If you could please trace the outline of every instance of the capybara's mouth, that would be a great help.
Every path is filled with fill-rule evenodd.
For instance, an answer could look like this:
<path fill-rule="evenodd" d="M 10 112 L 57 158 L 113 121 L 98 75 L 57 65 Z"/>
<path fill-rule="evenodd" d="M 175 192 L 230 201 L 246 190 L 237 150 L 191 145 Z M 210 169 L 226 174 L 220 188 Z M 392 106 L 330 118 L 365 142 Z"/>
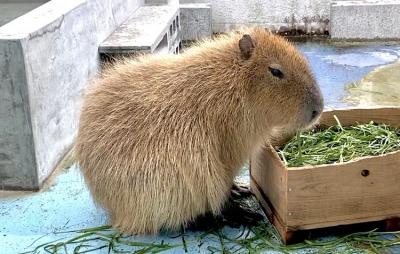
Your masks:
<path fill-rule="evenodd" d="M 321 115 L 319 115 L 319 116 L 311 120 L 312 121 L 306 124 L 302 127 L 300 128 L 302 132 L 303 131 L 308 131 L 313 129 L 317 126 L 318 126 L 320 121 Z"/>

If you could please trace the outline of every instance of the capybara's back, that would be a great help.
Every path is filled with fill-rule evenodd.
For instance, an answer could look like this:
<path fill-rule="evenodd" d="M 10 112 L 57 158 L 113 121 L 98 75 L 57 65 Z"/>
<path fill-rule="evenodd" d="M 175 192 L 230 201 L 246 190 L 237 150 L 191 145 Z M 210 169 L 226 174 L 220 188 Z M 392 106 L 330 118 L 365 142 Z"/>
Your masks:
<path fill-rule="evenodd" d="M 147 55 L 134 59 L 122 61 L 107 70 L 89 87 L 83 104 L 76 147 L 76 156 L 86 182 L 95 200 L 109 212 L 114 227 L 125 233 L 157 233 L 161 229 L 176 229 L 194 220 L 197 216 L 210 212 L 218 214 L 229 196 L 234 177 L 252 152 L 260 148 L 275 128 L 288 128 L 292 130 L 306 127 L 314 122 L 322 110 L 322 97 L 305 59 L 289 42 L 260 28 L 249 28 L 200 43 L 180 55 Z"/>

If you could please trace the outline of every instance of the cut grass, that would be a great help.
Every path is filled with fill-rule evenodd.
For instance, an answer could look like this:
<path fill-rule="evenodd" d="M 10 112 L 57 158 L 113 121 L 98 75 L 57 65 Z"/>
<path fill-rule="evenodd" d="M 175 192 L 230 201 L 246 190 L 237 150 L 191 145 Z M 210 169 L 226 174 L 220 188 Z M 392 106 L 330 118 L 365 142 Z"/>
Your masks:
<path fill-rule="evenodd" d="M 159 253 L 176 247 L 179 245 L 173 245 L 165 243 L 162 241 L 158 243 L 153 243 L 134 241 L 132 240 L 131 236 L 124 235 L 115 231 L 108 225 L 107 225 L 97 227 L 71 231 L 55 232 L 55 234 L 73 233 L 77 235 L 68 239 L 63 238 L 36 246 L 33 250 L 21 253 L 19 254 L 32 254 L 47 253 L 52 254 L 61 253 L 66 254 L 71 253 L 75 254 L 90 253 L 96 253 L 102 249 L 107 249 L 107 253 L 138 253 L 136 254 L 145 253 Z M 133 248 L 136 250 L 126 250 L 127 247 Z"/>
<path fill-rule="evenodd" d="M 207 238 L 211 241 L 210 236 L 213 236 L 217 246 L 213 245 L 208 246 L 207 249 L 210 253 L 221 253 L 225 254 L 238 253 L 264 253 L 267 251 L 273 251 L 279 253 L 296 253 L 319 254 L 349 253 L 353 254 L 362 253 L 381 253 L 391 247 L 396 246 L 400 246 L 400 231 L 392 232 L 379 232 L 375 230 L 364 232 L 358 232 L 345 235 L 338 237 L 333 237 L 315 240 L 306 240 L 301 243 L 290 245 L 285 245 L 280 242 L 278 234 L 273 226 L 266 222 L 261 222 L 258 226 L 250 227 L 244 227 L 237 231 L 236 236 L 226 232 L 225 228 L 221 227 L 202 234 L 199 238 Z M 254 210 L 259 211 L 261 210 L 255 197 L 240 201 L 242 205 Z"/>
<path fill-rule="evenodd" d="M 219 238 L 221 243 L 219 247 L 209 246 L 208 249 L 211 253 L 262 253 L 266 251 L 275 251 L 279 253 L 299 253 L 299 252 L 312 254 L 323 253 L 381 253 L 387 248 L 400 245 L 400 231 L 396 232 L 378 232 L 374 230 L 366 232 L 359 232 L 329 240 L 306 240 L 302 243 L 287 245 L 280 244 L 276 237 L 273 229 L 267 224 L 263 223 L 258 226 L 244 229 L 241 237 L 229 237 L 221 230 L 212 233 Z"/>
<path fill-rule="evenodd" d="M 336 238 L 332 238 L 321 240 L 306 240 L 302 243 L 291 245 L 284 245 L 280 242 L 276 232 L 272 225 L 264 221 L 258 225 L 251 227 L 243 227 L 236 229 L 229 228 L 219 224 L 207 232 L 186 234 L 188 233 L 183 231 L 178 237 L 182 237 L 182 244 L 171 244 L 163 241 L 157 242 L 142 242 L 135 240 L 135 237 L 123 235 L 115 231 L 108 225 L 92 228 L 70 231 L 58 232 L 54 234 L 72 233 L 69 239 L 65 238 L 42 244 L 35 247 L 30 251 L 24 253 L 31 254 L 48 253 L 52 254 L 83 253 L 95 254 L 102 250 L 102 253 L 162 253 L 169 250 L 179 250 L 185 252 L 190 252 L 193 246 L 198 246 L 200 252 L 231 254 L 229 253 L 262 253 L 268 251 L 273 251 L 276 253 L 349 253 L 382 253 L 385 249 L 396 246 L 400 247 L 400 231 L 396 232 L 378 232 L 374 230 L 366 232 L 359 232 L 350 234 Z M 250 209 L 260 210 L 257 200 L 253 198 L 242 200 L 242 205 L 246 206 Z M 176 236 L 170 239 L 172 240 L 176 239 Z"/>
<path fill-rule="evenodd" d="M 394 128 L 384 124 L 377 124 L 373 122 L 366 124 L 358 124 L 354 126 L 346 127 L 342 126 L 338 118 L 334 116 L 338 124 L 325 129 L 317 128 L 308 132 L 299 133 L 282 147 L 277 149 L 278 154 L 284 163 L 289 167 L 297 167 L 309 165 L 316 165 L 338 163 L 346 162 L 359 157 L 368 156 L 380 155 L 398 150 L 400 150 L 400 129 Z"/>
<path fill-rule="evenodd" d="M 205 240 L 215 243 L 206 247 L 206 250 L 210 253 L 261 253 L 265 251 L 275 251 L 279 253 L 291 253 L 302 250 L 311 253 L 379 253 L 386 248 L 400 245 L 400 231 L 396 232 L 382 232 L 372 231 L 355 233 L 331 240 L 307 240 L 302 243 L 291 245 L 284 245 L 280 243 L 271 225 L 263 222 L 257 226 L 248 228 L 246 227 L 239 230 L 237 236 L 232 236 L 225 233 L 223 228 L 219 228 L 202 234 L 198 237 L 197 242 L 204 242 Z M 23 254 L 28 254 L 51 253 L 49 254 L 61 253 L 65 254 L 70 253 L 76 254 L 81 253 L 98 253 L 99 250 L 106 249 L 105 253 L 161 253 L 174 248 L 181 247 L 187 253 L 187 246 L 190 242 L 180 245 L 173 245 L 162 242 L 158 243 L 151 243 L 139 242 L 128 240 L 128 236 L 123 236 L 115 231 L 111 231 L 108 225 L 102 227 L 73 231 L 78 235 L 67 240 L 58 240 L 39 245 L 32 250 Z M 128 250 L 123 247 L 139 247 L 134 250 Z"/>

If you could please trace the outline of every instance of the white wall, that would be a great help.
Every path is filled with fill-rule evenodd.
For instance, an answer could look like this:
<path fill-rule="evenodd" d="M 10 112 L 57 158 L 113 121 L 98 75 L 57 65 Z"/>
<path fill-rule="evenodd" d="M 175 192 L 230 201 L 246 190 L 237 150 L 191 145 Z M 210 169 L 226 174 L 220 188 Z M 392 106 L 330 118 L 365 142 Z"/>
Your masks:
<path fill-rule="evenodd" d="M 0 189 L 37 189 L 49 175 L 63 155 L 71 146 L 76 135 L 82 97 L 87 83 L 97 72 L 99 68 L 98 45 L 107 37 L 142 4 L 142 0 L 53 0 L 28 13 L 14 20 L 0 28 Z"/>
<path fill-rule="evenodd" d="M 222 32 L 243 25 L 261 25 L 277 31 L 283 31 L 297 29 L 308 32 L 317 32 L 321 33 L 329 29 L 330 4 L 333 0 L 211 0 L 212 8 L 213 32 Z"/>

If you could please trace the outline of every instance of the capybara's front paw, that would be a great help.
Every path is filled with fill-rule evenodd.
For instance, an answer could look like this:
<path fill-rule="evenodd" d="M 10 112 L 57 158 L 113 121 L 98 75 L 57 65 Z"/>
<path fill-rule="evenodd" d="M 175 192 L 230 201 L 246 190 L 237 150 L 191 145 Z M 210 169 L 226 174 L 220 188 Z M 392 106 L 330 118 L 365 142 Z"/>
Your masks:
<path fill-rule="evenodd" d="M 249 226 L 255 226 L 265 219 L 263 215 L 259 212 L 246 206 L 241 205 L 240 202 L 235 201 L 231 199 L 228 203 L 224 210 L 222 212 L 222 216 L 224 220 L 225 224 L 226 224 L 232 227 Z"/>
<path fill-rule="evenodd" d="M 231 190 L 231 197 L 235 199 L 246 198 L 251 196 L 252 194 L 248 186 L 240 185 L 236 183 L 234 183 Z"/>

